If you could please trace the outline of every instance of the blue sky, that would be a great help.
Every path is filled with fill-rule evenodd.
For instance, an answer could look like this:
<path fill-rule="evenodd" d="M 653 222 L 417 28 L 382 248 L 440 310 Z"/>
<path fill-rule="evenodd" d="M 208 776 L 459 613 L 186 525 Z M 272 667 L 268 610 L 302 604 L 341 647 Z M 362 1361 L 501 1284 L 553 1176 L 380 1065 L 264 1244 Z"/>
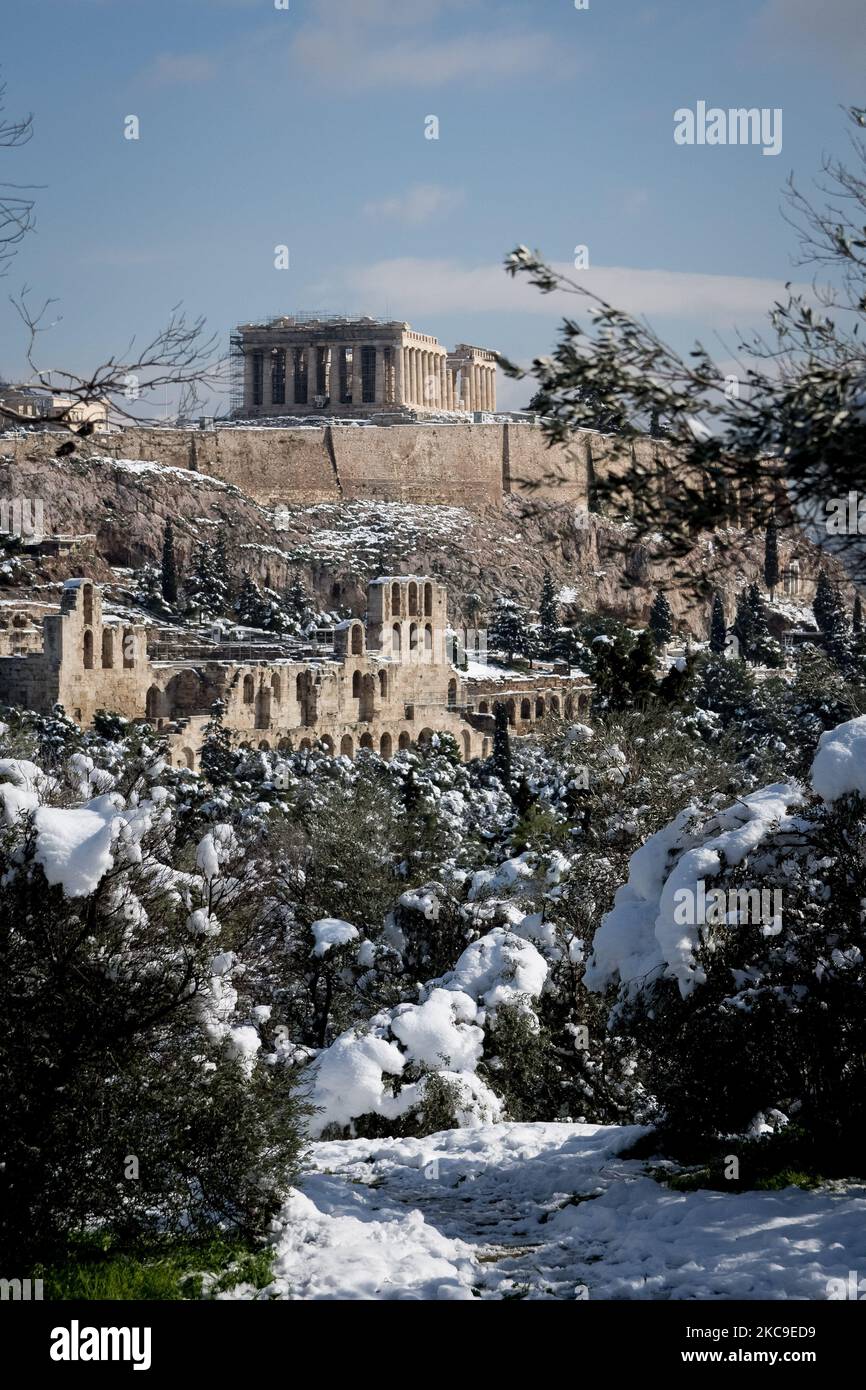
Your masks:
<path fill-rule="evenodd" d="M 780 217 L 783 186 L 792 168 L 807 185 L 825 153 L 845 153 L 843 103 L 866 104 L 866 3 L 862 0 L 591 0 L 583 11 L 570 0 L 287 0 L 149 0 L 5 0 L 1 57 L 8 117 L 33 110 L 36 132 L 28 147 L 0 154 L 0 178 L 37 184 L 37 232 L 23 245 L 0 289 L 15 293 L 25 281 L 63 317 L 39 349 L 45 365 L 84 368 L 157 330 L 178 300 L 225 339 L 234 323 L 298 309 L 348 310 L 405 319 L 451 346 L 459 339 L 497 348 L 523 363 L 551 348 L 562 305 L 505 277 L 501 258 L 520 241 L 569 266 L 578 243 L 590 250 L 586 281 L 626 309 L 646 313 L 678 347 L 700 334 L 711 346 L 760 321 L 784 279 L 804 277 L 792 262 L 796 238 Z M 673 139 L 673 111 L 703 100 L 711 106 L 782 108 L 783 148 L 776 158 L 753 146 L 677 146 Z M 0 373 L 16 378 L 23 371 L 21 328 L 4 295 L 0 308 Z M 527 388 L 508 382 L 503 402 L 520 406 Z M 289 246 L 290 269 L 274 268 L 274 247 Z M 124 139 L 124 119 L 139 117 L 140 140 Z M 425 140 L 425 117 L 439 119 L 439 140 Z"/>

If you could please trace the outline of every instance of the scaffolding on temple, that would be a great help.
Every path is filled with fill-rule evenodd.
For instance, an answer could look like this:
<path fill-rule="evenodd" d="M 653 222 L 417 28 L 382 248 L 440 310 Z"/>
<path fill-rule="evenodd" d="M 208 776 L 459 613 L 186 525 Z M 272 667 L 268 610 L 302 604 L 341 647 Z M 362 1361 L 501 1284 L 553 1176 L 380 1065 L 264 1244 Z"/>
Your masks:
<path fill-rule="evenodd" d="M 230 335 L 229 358 L 229 400 L 228 404 L 229 416 L 233 418 L 244 415 L 244 359 L 242 334 L 235 332 Z"/>

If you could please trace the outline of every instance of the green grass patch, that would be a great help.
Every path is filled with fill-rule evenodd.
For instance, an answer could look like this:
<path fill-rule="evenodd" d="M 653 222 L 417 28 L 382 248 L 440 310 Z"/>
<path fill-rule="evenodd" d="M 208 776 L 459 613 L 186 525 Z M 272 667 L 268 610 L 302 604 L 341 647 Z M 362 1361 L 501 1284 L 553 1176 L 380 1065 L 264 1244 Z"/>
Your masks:
<path fill-rule="evenodd" d="M 834 1179 L 862 1180 L 864 1175 L 863 1156 L 859 1148 L 824 1136 L 817 1138 L 794 1124 L 772 1133 L 755 1138 L 730 1136 L 719 1139 L 700 1139 L 657 1130 L 643 1136 L 621 1157 L 650 1160 L 647 1169 L 649 1175 L 676 1191 L 688 1192 L 703 1189 L 726 1191 L 762 1190 L 777 1191 L 793 1185 L 808 1189 Z M 738 1177 L 729 1177 L 731 1157 L 738 1159 Z M 664 1165 L 651 1161 L 663 1155 L 668 1162 Z"/>
<path fill-rule="evenodd" d="M 173 1238 L 146 1248 L 131 1250 L 120 1249 L 111 1239 L 80 1238 L 71 1243 L 66 1258 L 35 1269 L 34 1276 L 44 1279 L 44 1298 L 50 1300 L 172 1301 L 208 1298 L 244 1283 L 262 1289 L 273 1279 L 274 1247 L 253 1245 L 237 1237 L 222 1237 L 201 1241 Z"/>

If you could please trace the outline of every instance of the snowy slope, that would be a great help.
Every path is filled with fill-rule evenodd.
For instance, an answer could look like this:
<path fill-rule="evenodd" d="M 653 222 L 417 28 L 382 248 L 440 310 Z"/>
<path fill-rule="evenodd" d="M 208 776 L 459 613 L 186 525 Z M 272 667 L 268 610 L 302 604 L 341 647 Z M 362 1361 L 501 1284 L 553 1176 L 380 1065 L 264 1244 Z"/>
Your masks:
<path fill-rule="evenodd" d="M 617 1156 L 641 1132 L 637 1128 L 552 1123 L 506 1124 L 443 1132 L 420 1140 L 344 1141 L 313 1145 L 312 1167 L 286 1206 L 279 1240 L 275 1282 L 256 1296 L 297 1299 L 496 1299 L 525 1296 L 534 1299 L 827 1299 L 829 1279 L 846 1277 L 849 1270 L 866 1268 L 866 1186 L 731 1194 L 709 1191 L 679 1194 L 646 1177 L 643 1163 Z M 254 1297 L 249 1286 L 226 1297 Z"/>

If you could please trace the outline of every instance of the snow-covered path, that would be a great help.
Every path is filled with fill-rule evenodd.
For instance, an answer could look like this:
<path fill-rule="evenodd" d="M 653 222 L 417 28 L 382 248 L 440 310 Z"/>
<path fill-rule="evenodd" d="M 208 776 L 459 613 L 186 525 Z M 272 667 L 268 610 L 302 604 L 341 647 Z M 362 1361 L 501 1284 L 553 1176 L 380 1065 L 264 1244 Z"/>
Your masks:
<path fill-rule="evenodd" d="M 257 1296 L 300 1299 L 723 1298 L 827 1299 L 827 1281 L 866 1268 L 866 1187 L 729 1194 L 710 1191 L 679 1194 L 646 1177 L 643 1163 L 618 1157 L 640 1130 L 572 1124 L 503 1124 L 440 1133 L 420 1140 L 346 1141 L 313 1145 L 313 1165 L 285 1209 L 274 1283 Z"/>

